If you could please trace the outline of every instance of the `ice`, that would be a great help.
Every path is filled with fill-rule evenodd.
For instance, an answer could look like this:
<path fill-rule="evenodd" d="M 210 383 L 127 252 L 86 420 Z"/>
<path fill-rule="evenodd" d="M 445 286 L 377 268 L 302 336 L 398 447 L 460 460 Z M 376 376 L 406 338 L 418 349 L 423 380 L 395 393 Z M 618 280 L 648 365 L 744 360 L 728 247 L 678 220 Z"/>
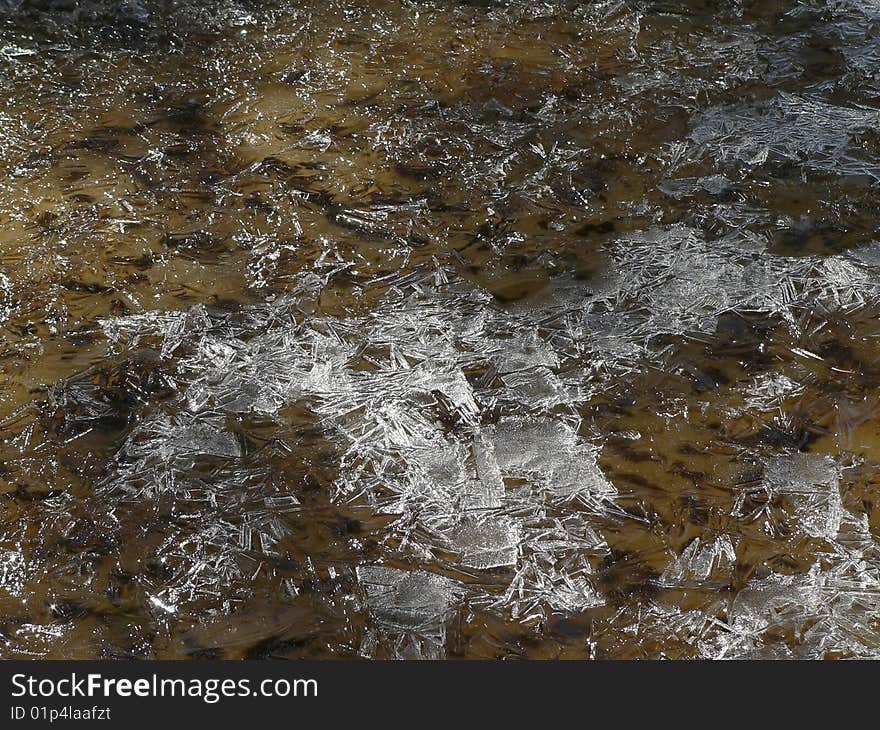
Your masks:
<path fill-rule="evenodd" d="M 351 656 L 409 658 L 455 656 L 848 657 L 877 656 L 880 565 L 876 542 L 876 347 L 880 293 L 877 3 L 842 0 L 688 5 L 687 13 L 664 2 L 258 3 L 82 0 L 57 6 L 0 1 L 0 146 L 3 267 L 0 273 L 0 494 L 0 591 L 16 610 L 0 647 L 3 656 Z M 291 616 L 289 628 L 270 621 L 241 647 L 192 626 L 236 626 L 266 615 Z"/>
<path fill-rule="evenodd" d="M 11 596 L 17 596 L 21 594 L 24 588 L 26 569 L 25 558 L 20 551 L 3 548 L 0 551 L 0 590 Z"/>
<path fill-rule="evenodd" d="M 740 241 L 716 241 L 710 246 L 692 229 L 674 225 L 667 229 L 654 229 L 615 241 L 612 253 L 618 264 L 617 272 L 592 298 L 605 307 L 625 307 L 626 317 L 617 326 L 623 338 L 638 346 L 661 334 L 681 334 L 713 331 L 719 315 L 734 310 L 772 314 L 794 323 L 796 309 L 809 304 L 822 304 L 830 312 L 858 308 L 877 299 L 880 291 L 866 270 L 856 263 L 845 260 L 806 257 L 795 259 L 774 255 Z"/>
<path fill-rule="evenodd" d="M 804 575 L 788 576 L 775 575 L 754 582 L 739 592 L 733 602 L 730 611 L 730 627 L 739 640 L 732 643 L 737 654 L 728 657 L 756 655 L 761 643 L 757 637 L 768 628 L 783 628 L 800 626 L 808 616 L 822 613 L 821 603 L 823 599 L 822 578 L 816 569 Z"/>
<path fill-rule="evenodd" d="M 616 494 L 616 490 L 601 470 L 597 462 L 597 452 L 594 448 L 587 446 L 577 446 L 564 456 L 561 463 L 554 467 L 550 480 L 550 486 L 554 495 L 566 499 L 582 494 L 595 498 L 611 498 Z"/>
<path fill-rule="evenodd" d="M 366 595 L 366 606 L 375 619 L 382 624 L 397 629 L 407 630 L 420 629 L 438 629 L 447 621 L 456 604 L 460 589 L 455 582 L 442 576 L 421 571 L 407 571 L 381 566 L 360 566 L 356 573 Z"/>
<path fill-rule="evenodd" d="M 25 622 L 18 625 L 4 637 L 1 645 L 8 650 L 24 647 L 22 653 L 24 657 L 32 659 L 42 658 L 63 645 L 70 632 L 70 626 Z"/>
<path fill-rule="evenodd" d="M 875 127 L 880 119 L 880 111 L 869 108 L 856 108 L 833 105 L 808 97 L 780 92 L 774 99 L 756 107 L 718 107 L 710 109 L 699 116 L 691 133 L 695 146 L 694 155 L 699 155 L 705 150 L 724 163 L 735 162 L 748 167 L 764 165 L 770 158 L 790 160 L 817 170 L 829 170 L 841 174 L 868 175 L 876 179 L 880 171 L 870 158 L 861 158 L 852 145 L 853 135 L 858 131 Z"/>
<path fill-rule="evenodd" d="M 468 510 L 480 510 L 497 508 L 501 506 L 504 490 L 503 478 L 492 441 L 488 437 L 483 429 L 475 438 L 472 449 L 475 463 L 476 480 L 470 484 L 465 493 L 463 509 Z"/>
<path fill-rule="evenodd" d="M 681 178 L 665 181 L 658 186 L 663 192 L 676 198 L 683 198 L 703 193 L 715 196 L 723 196 L 732 192 L 735 186 L 732 181 L 722 175 L 715 175 L 702 178 Z"/>
<path fill-rule="evenodd" d="M 504 419 L 494 426 L 484 430 L 493 444 L 496 459 L 502 474 L 514 477 L 529 477 L 547 485 L 556 496 L 564 498 L 583 492 L 595 497 L 612 496 L 616 490 L 606 479 L 597 465 L 595 449 L 579 442 L 575 431 L 563 421 L 510 419 Z"/>
<path fill-rule="evenodd" d="M 141 423 L 132 433 L 126 453 L 135 457 L 153 457 L 166 461 L 184 458 L 211 457 L 234 458 L 241 456 L 241 448 L 233 436 L 224 430 L 222 419 L 216 418 L 199 420 L 185 417 L 178 419 L 167 417 Z M 157 441 L 162 443 L 157 449 Z"/>
<path fill-rule="evenodd" d="M 868 245 L 854 250 L 850 252 L 851 256 L 859 263 L 873 269 L 880 266 L 880 242 L 873 242 Z"/>
<path fill-rule="evenodd" d="M 795 333 L 800 330 L 795 311 L 811 298 L 829 309 L 863 306 L 873 294 L 870 260 L 854 255 L 841 260 L 785 259 L 754 245 L 744 248 L 732 239 L 709 242 L 695 229 L 671 225 L 611 239 L 608 250 L 617 268 L 586 284 L 557 287 L 546 304 L 535 305 L 543 330 L 511 340 L 509 333 L 528 319 L 525 310 L 499 308 L 480 290 L 465 292 L 453 272 L 428 269 L 402 283 L 369 316 L 304 316 L 314 290 L 304 278 L 298 295 L 230 314 L 198 307 L 171 316 L 147 314 L 104 320 L 105 330 L 122 347 L 156 347 L 161 361 L 175 360 L 168 376 L 185 394 L 186 414 L 154 413 L 136 425 L 117 456 L 118 472 L 110 483 L 134 497 L 169 493 L 223 504 L 229 486 L 204 484 L 191 470 L 204 460 L 236 464 L 245 454 L 229 427 L 232 417 L 257 415 L 277 422 L 291 405 L 308 408 L 340 453 L 333 498 L 342 504 L 363 505 L 389 518 L 386 533 L 398 546 L 393 553 L 415 561 L 440 561 L 468 575 L 497 572 L 496 587 L 457 584 L 432 572 L 381 567 L 357 569 L 376 628 L 364 639 L 360 650 L 400 656 L 443 657 L 447 619 L 454 606 L 469 600 L 529 625 L 553 615 L 578 613 L 604 604 L 589 558 L 608 555 L 608 545 L 589 520 L 621 514 L 614 503 L 621 495 L 598 464 L 602 446 L 583 436 L 576 405 L 601 391 L 600 383 L 632 369 L 638 357 L 660 362 L 671 351 L 656 344 L 663 336 L 715 332 L 719 316 L 736 309 L 779 315 Z M 155 599 L 178 610 L 217 592 L 211 580 L 241 581 L 291 535 L 287 524 L 271 517 L 276 508 L 250 508 L 246 520 L 224 516 L 162 546 L 157 552 L 180 568 Z M 761 489 L 785 502 L 768 515 L 771 532 L 790 519 L 803 536 L 835 541 L 844 514 L 839 489 L 839 466 L 828 456 L 797 454 L 767 458 Z M 696 539 L 668 564 L 655 583 L 667 587 L 711 587 L 728 580 L 735 557 L 732 538 L 724 534 L 713 541 Z M 694 642 L 713 655 L 740 655 L 769 650 L 756 640 L 757 618 L 786 610 L 777 598 L 752 610 L 747 592 L 729 625 L 739 644 L 706 640 L 708 618 L 680 620 L 699 633 Z M 751 383 L 746 409 L 779 408 L 800 386 L 780 373 L 759 375 Z M 545 527 L 551 511 L 561 510 L 570 517 Z M 472 371 L 489 367 L 492 378 L 473 378 Z M 748 521 L 743 505 L 732 513 Z"/>
<path fill-rule="evenodd" d="M 876 2 L 859 2 L 855 0 L 801 0 L 791 12 L 794 17 L 823 13 L 828 20 L 826 25 L 827 31 L 838 38 L 840 51 L 846 58 L 849 66 L 859 71 L 872 75 L 876 69 L 877 49 L 873 37 L 872 27 L 878 18 L 878 7 Z"/>
<path fill-rule="evenodd" d="M 523 534 L 521 552 L 514 576 L 504 593 L 494 599 L 492 605 L 498 610 L 510 613 L 514 619 L 524 621 L 539 620 L 554 613 L 576 613 L 603 604 L 603 599 L 591 579 L 593 571 L 588 557 L 607 554 L 608 547 L 603 538 L 580 516 L 573 515 L 563 520 L 546 520 L 543 524 L 526 527 Z"/>
<path fill-rule="evenodd" d="M 661 583 L 670 586 L 677 586 L 691 584 L 698 584 L 708 581 L 712 575 L 715 580 L 729 577 L 732 567 L 736 560 L 734 545 L 730 535 L 723 535 L 712 541 L 702 541 L 699 537 L 690 542 L 678 557 L 667 566 L 660 578 Z"/>
<path fill-rule="evenodd" d="M 839 487 L 840 469 L 831 457 L 818 454 L 798 454 L 770 459 L 765 465 L 764 488 L 771 493 L 783 495 L 792 503 L 792 517 L 796 518 L 800 527 L 807 535 L 832 540 L 836 538 L 844 513 Z"/>
<path fill-rule="evenodd" d="M 478 395 L 461 368 L 482 361 L 486 351 L 503 353 L 497 364 L 505 370 L 541 363 L 534 373 L 562 366 L 551 345 L 533 336 L 514 347 L 492 329 L 506 330 L 507 315 L 487 309 L 478 298 L 480 317 L 441 323 L 437 316 L 450 317 L 447 300 L 440 292 L 425 292 L 402 307 L 394 298 L 371 319 L 355 321 L 323 319 L 301 326 L 277 308 L 245 317 L 270 316 L 274 325 L 252 337 L 220 338 L 226 316 L 182 316 L 190 330 L 172 330 L 175 345 L 191 353 L 179 359 L 179 377 L 184 379 L 192 424 L 151 420 L 139 426 L 134 434 L 126 458 L 165 455 L 172 468 L 155 486 L 191 493 L 194 487 L 177 469 L 182 458 L 239 457 L 241 453 L 218 413 L 258 412 L 273 417 L 288 403 L 307 402 L 345 449 L 337 490 L 342 499 L 357 501 L 367 496 L 380 512 L 395 516 L 392 528 L 409 554 L 425 557 L 445 550 L 466 570 L 512 569 L 515 574 L 507 594 L 514 615 L 523 616 L 535 610 L 569 611 L 597 605 L 598 595 L 588 579 L 589 564 L 570 550 L 580 542 L 593 552 L 603 552 L 602 541 L 586 524 L 556 533 L 526 528 L 527 521 L 556 501 L 578 500 L 595 511 L 617 494 L 597 464 L 598 449 L 580 438 L 570 417 L 506 418 L 490 426 L 480 424 L 485 394 Z M 417 571 L 405 578 L 385 568 L 358 573 L 367 586 L 368 604 L 382 626 L 439 632 L 440 594 L 449 587 L 435 576 Z M 232 576 L 241 569 L 233 551 L 204 556 L 201 565 Z M 352 369 L 362 351 L 384 344 L 390 357 L 373 359 L 369 370 Z M 233 529 L 218 522 L 214 538 L 203 528 L 200 541 L 221 547 Z M 546 403 L 534 393 L 522 391 L 503 380 L 503 397 Z M 541 491 L 506 492 L 504 478 L 526 479 Z M 417 586 L 437 602 L 436 615 L 413 599 Z M 264 548 L 272 543 L 267 525 L 254 525 Z M 242 549 L 252 549 L 251 527 L 236 537 Z M 175 603 L 185 596 L 183 585 L 161 599 Z M 187 582 L 198 586 L 202 572 L 189 572 Z M 411 316 L 416 307 L 424 312 L 418 326 Z M 155 467 L 145 463 L 128 469 L 140 472 Z M 122 326 L 108 323 L 110 331 L 121 331 Z M 489 600 L 476 590 L 474 600 Z M 558 403 L 569 402 L 561 392 Z"/>
<path fill-rule="evenodd" d="M 782 373 L 765 374 L 758 375 L 746 391 L 746 407 L 762 411 L 781 409 L 785 398 L 796 396 L 802 389 L 801 385 Z"/>
<path fill-rule="evenodd" d="M 543 618 L 549 613 L 557 612 L 564 614 L 578 613 L 603 604 L 603 600 L 587 577 L 588 571 L 587 566 L 575 566 L 574 569 L 561 570 L 537 557 L 531 557 L 524 560 L 511 584 L 501 599 L 495 604 L 498 610 L 510 610 L 514 619 L 526 622 Z"/>
<path fill-rule="evenodd" d="M 460 561 L 462 565 L 478 569 L 483 569 L 514 565 L 517 559 L 521 537 L 521 529 L 519 523 L 508 518 L 491 516 L 483 517 L 463 516 L 447 534 L 453 549 L 461 554 Z"/>
<path fill-rule="evenodd" d="M 509 418 L 501 421 L 493 427 L 486 429 L 494 446 L 496 460 L 501 470 L 513 474 L 549 474 L 557 463 L 558 455 L 574 447 L 576 443 L 576 433 L 564 423 L 548 420 L 526 420 Z"/>
<path fill-rule="evenodd" d="M 492 360 L 499 373 L 505 374 L 516 373 L 533 368 L 554 368 L 559 367 L 559 357 L 550 345 L 533 332 L 522 336 L 511 338 L 508 343 L 501 342 L 497 344 L 507 346 L 492 355 Z"/>

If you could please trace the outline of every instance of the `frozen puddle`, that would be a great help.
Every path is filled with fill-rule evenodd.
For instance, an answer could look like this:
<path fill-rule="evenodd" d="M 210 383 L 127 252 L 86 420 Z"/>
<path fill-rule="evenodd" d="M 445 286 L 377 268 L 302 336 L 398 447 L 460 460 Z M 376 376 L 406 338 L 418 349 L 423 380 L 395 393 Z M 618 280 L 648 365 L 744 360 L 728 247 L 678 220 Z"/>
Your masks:
<path fill-rule="evenodd" d="M 880 162 L 877 3 L 836 0 L 736 3 L 603 2 L 217 2 L 163 1 L 42 3 L 0 0 L 0 497 L 0 657 L 774 658 L 877 657 L 880 517 Z"/>

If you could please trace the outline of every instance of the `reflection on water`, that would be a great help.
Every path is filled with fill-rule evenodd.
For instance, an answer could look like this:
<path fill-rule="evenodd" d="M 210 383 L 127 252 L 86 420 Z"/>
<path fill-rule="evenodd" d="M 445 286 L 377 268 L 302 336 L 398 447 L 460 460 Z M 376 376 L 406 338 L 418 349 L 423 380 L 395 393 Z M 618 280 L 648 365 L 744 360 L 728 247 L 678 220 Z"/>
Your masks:
<path fill-rule="evenodd" d="M 347 2 L 1 0 L 0 5 L 0 328 L 0 654 L 4 657 L 529 657 L 874 657 L 880 649 L 880 499 L 880 350 L 880 187 L 880 7 L 855 0 L 750 2 L 360 0 Z"/>

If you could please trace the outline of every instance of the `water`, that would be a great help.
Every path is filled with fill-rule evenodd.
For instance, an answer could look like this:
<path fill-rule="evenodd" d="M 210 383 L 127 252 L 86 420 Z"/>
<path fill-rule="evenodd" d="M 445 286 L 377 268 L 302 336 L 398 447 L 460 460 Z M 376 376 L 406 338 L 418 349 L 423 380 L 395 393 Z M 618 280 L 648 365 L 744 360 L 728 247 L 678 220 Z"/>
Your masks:
<path fill-rule="evenodd" d="M 4 657 L 800 658 L 875 657 L 879 649 L 878 460 L 880 209 L 880 5 L 845 0 L 757 2 L 380 2 L 98 2 L 0 1 L 0 328 L 0 654 Z"/>

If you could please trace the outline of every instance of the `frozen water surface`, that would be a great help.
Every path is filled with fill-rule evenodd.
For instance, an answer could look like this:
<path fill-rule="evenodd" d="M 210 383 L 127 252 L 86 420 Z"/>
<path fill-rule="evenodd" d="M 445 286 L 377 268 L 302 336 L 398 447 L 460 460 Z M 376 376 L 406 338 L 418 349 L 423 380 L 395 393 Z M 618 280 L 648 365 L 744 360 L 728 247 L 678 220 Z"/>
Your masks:
<path fill-rule="evenodd" d="M 874 658 L 880 650 L 880 439 L 880 229 L 880 89 L 877 3 L 834 0 L 751 2 L 360 0 L 353 2 L 131 2 L 0 0 L 0 497 L 0 657 L 182 657 Z"/>

